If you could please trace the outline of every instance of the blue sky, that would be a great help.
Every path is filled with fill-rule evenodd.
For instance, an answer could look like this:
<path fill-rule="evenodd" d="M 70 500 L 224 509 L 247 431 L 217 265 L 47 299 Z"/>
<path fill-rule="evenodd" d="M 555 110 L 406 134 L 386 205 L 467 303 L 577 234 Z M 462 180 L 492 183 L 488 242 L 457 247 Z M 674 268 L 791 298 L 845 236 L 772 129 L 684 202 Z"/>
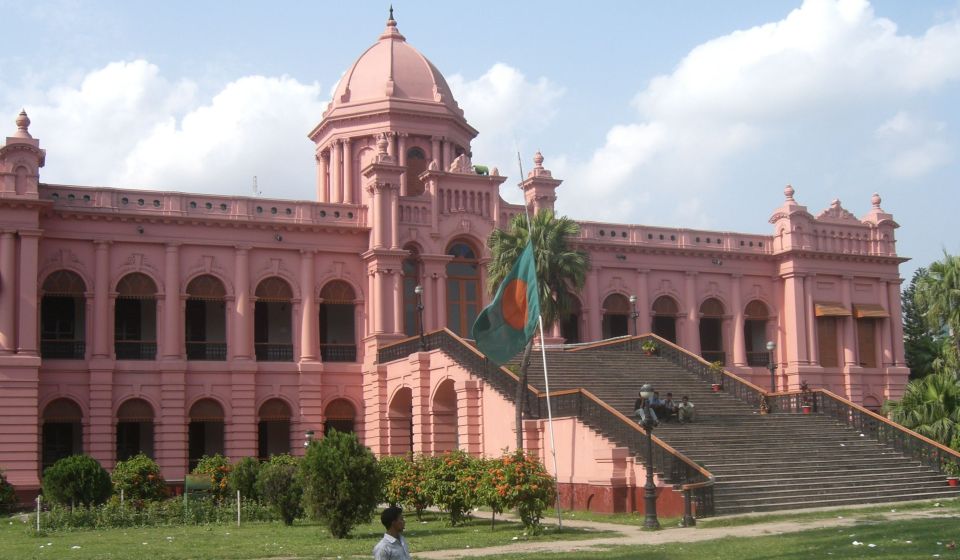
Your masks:
<path fill-rule="evenodd" d="M 526 166 L 539 148 L 548 167 L 563 180 L 558 207 L 574 218 L 769 233 L 768 215 L 783 201 L 782 187 L 793 184 L 797 200 L 816 214 L 837 197 L 854 215 L 866 214 L 874 190 L 900 224 L 898 252 L 913 259 L 902 268 L 905 277 L 947 251 L 960 253 L 960 237 L 951 230 L 957 214 L 960 66 L 960 0 L 914 2 L 845 0 L 710 2 L 472 2 L 446 6 L 430 2 L 394 2 L 400 31 L 445 74 L 469 121 L 481 132 L 474 145 L 474 160 L 516 178 L 515 145 L 523 152 Z M 253 174 L 266 197 L 312 198 L 313 165 L 307 133 L 318 120 L 338 78 L 383 30 L 387 4 L 364 2 L 105 2 L 0 0 L 5 41 L 0 54 L 0 119 L 8 115 L 8 128 L 22 105 L 31 113 L 32 131 L 49 151 L 42 181 L 248 195 Z M 503 197 L 517 202 L 516 189 L 504 186 Z"/>

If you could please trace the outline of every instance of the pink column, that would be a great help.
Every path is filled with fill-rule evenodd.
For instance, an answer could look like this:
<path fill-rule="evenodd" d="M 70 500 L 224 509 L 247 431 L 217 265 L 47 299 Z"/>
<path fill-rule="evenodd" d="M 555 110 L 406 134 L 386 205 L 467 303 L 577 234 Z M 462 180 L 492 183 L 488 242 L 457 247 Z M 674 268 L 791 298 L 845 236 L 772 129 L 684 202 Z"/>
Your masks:
<path fill-rule="evenodd" d="M 343 201 L 342 176 L 342 145 L 339 140 L 335 140 L 330 143 L 331 159 L 330 182 L 330 201 L 334 203 L 340 203 Z"/>
<path fill-rule="evenodd" d="M 841 322 L 843 337 L 843 347 L 844 365 L 847 367 L 854 367 L 859 365 L 857 358 L 856 339 L 854 325 L 854 320 L 853 315 L 839 318 Z M 841 283 L 842 301 L 843 307 L 849 311 L 852 309 L 852 276 L 844 276 Z"/>
<path fill-rule="evenodd" d="M 404 330 L 403 325 L 402 292 L 402 275 L 401 271 L 395 270 L 392 274 L 393 281 L 392 292 L 393 314 L 394 322 L 392 332 L 402 335 Z"/>
<path fill-rule="evenodd" d="M 389 191 L 389 198 L 391 222 L 390 226 L 391 236 L 391 241 L 390 245 L 392 249 L 399 249 L 399 191 L 396 185 L 392 185 Z"/>
<path fill-rule="evenodd" d="M 373 248 L 384 248 L 384 210 L 382 200 L 387 193 L 383 192 L 385 188 L 382 184 L 376 183 L 372 185 L 373 193 L 371 208 L 373 215 L 372 225 L 373 231 Z"/>
<path fill-rule="evenodd" d="M 805 309 L 805 301 L 803 291 L 803 276 L 795 273 L 789 273 L 784 276 L 784 303 L 783 312 L 785 316 L 785 323 L 792 326 L 785 331 L 787 341 L 786 350 L 787 361 L 789 366 L 805 365 L 807 361 Z"/>
<path fill-rule="evenodd" d="M 232 326 L 231 354 L 235 360 L 251 360 L 253 356 L 250 332 L 252 323 L 254 319 L 250 296 L 249 246 L 236 246 L 235 251 L 234 277 L 235 291 L 235 320 Z"/>
<path fill-rule="evenodd" d="M 731 305 L 733 308 L 732 340 L 733 348 L 733 362 L 735 366 L 746 367 L 747 365 L 746 347 L 744 339 L 744 310 L 742 302 L 741 274 L 733 274 L 731 277 Z"/>
<path fill-rule="evenodd" d="M 586 283 L 587 300 L 583 309 L 585 315 L 588 323 L 584 335 L 584 341 L 599 340 L 602 336 L 600 308 L 602 304 L 599 300 L 599 266 L 593 265 L 588 272 Z"/>
<path fill-rule="evenodd" d="M 40 230 L 20 230 L 20 252 L 18 269 L 19 273 L 19 309 L 18 338 L 18 353 L 26 355 L 37 355 L 38 329 L 38 292 L 37 287 L 39 255 L 38 251 L 39 239 L 41 234 Z"/>
<path fill-rule="evenodd" d="M 406 149 L 406 142 L 407 134 L 404 133 L 399 134 L 397 160 L 399 165 L 405 168 L 407 164 Z M 400 196 L 408 196 L 408 191 L 407 183 L 408 179 L 408 172 L 405 170 L 401 176 L 400 183 Z"/>
<path fill-rule="evenodd" d="M 301 290 L 302 294 L 301 343 L 301 360 L 316 360 L 318 355 L 318 311 L 316 305 L 316 299 L 314 291 L 315 279 L 315 252 L 311 250 L 302 250 L 301 255 Z"/>
<path fill-rule="evenodd" d="M 185 408 L 185 371 L 161 371 L 159 376 L 161 392 L 161 398 L 158 422 L 155 425 L 155 449 L 162 474 L 167 481 L 183 481 L 187 466 L 188 440 L 187 436 L 188 412 Z"/>
<path fill-rule="evenodd" d="M 436 328 L 442 328 L 449 327 L 446 320 L 447 316 L 446 283 L 447 277 L 444 264 L 443 270 L 439 274 L 437 281 L 437 285 L 436 294 L 433 300 L 435 304 L 436 314 L 437 319 Z"/>
<path fill-rule="evenodd" d="M 443 157 L 442 170 L 447 171 L 452 162 L 453 158 L 453 150 L 452 143 L 448 140 L 444 140 L 442 149 Z"/>
<path fill-rule="evenodd" d="M 902 318 L 902 307 L 900 287 L 901 279 L 887 281 L 888 301 L 888 311 L 891 317 L 885 320 L 893 327 L 890 329 L 891 343 L 893 366 L 901 367 L 905 365 L 904 352 L 904 340 Z"/>
<path fill-rule="evenodd" d="M 162 355 L 164 359 L 176 360 L 182 358 L 181 347 L 183 342 L 180 336 L 180 326 L 182 319 L 181 308 L 179 264 L 179 244 L 170 243 L 166 245 L 164 292 L 165 292 L 164 303 L 165 316 L 163 321 L 164 329 L 163 348 Z"/>
<path fill-rule="evenodd" d="M 110 331 L 106 326 L 111 323 L 109 316 L 110 298 L 109 255 L 110 241 L 99 240 L 95 242 L 95 267 L 94 290 L 94 328 L 90 333 L 93 338 L 93 357 L 106 359 L 111 356 L 110 345 Z"/>
<path fill-rule="evenodd" d="M 16 322 L 15 312 L 16 308 L 16 243 L 13 231 L 5 231 L 0 234 L 0 354 L 11 354 L 15 352 L 16 346 L 15 326 Z"/>
<path fill-rule="evenodd" d="M 353 193 L 354 189 L 353 180 L 353 173 L 352 140 L 348 138 L 343 141 L 343 199 L 344 203 L 351 204 L 355 203 Z"/>
<path fill-rule="evenodd" d="M 89 454 L 101 463 L 104 468 L 112 469 L 115 459 L 115 425 L 112 412 L 113 392 L 113 369 L 106 369 L 100 370 L 91 368 L 89 375 L 88 428 Z"/>
<path fill-rule="evenodd" d="M 700 355 L 699 324 L 699 310 L 696 298 L 696 282 L 697 272 L 687 270 L 684 283 L 685 291 L 685 303 L 687 310 L 686 324 L 684 341 L 682 341 L 684 347 L 693 354 Z"/>
<path fill-rule="evenodd" d="M 375 271 L 374 280 L 374 285 L 375 299 L 372 307 L 374 318 L 374 332 L 378 334 L 385 332 L 384 319 L 385 312 L 379 312 L 389 300 L 385 297 L 384 286 L 384 271 L 380 269 Z"/>
<path fill-rule="evenodd" d="M 648 280 L 648 269 L 637 269 L 636 283 L 637 309 L 638 315 L 637 319 L 638 333 L 643 334 L 651 332 L 650 306 Z"/>
<path fill-rule="evenodd" d="M 328 177 L 329 157 L 329 153 L 325 151 L 319 154 L 316 158 L 317 162 L 317 200 L 321 203 L 325 203 L 329 201 Z"/>
<path fill-rule="evenodd" d="M 816 323 L 814 299 L 814 291 L 816 275 L 811 273 L 806 276 L 804 280 L 805 306 L 805 317 L 807 324 L 808 362 L 812 365 L 819 365 L 819 352 L 817 335 L 816 330 Z"/>
<path fill-rule="evenodd" d="M 438 166 L 442 166 L 442 162 L 443 160 L 442 155 L 440 152 L 440 145 L 441 145 L 439 137 L 431 137 L 431 160 L 436 162 Z"/>

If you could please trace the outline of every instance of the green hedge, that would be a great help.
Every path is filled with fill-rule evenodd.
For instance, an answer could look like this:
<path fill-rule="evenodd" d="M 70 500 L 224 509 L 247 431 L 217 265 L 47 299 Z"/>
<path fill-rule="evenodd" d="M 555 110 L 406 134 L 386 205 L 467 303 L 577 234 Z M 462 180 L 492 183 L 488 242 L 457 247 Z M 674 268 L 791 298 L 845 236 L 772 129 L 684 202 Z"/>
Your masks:
<path fill-rule="evenodd" d="M 45 530 L 118 528 L 236 523 L 236 500 L 225 500 L 221 503 L 210 497 L 197 498 L 192 496 L 187 500 L 178 497 L 162 501 L 142 502 L 141 508 L 125 502 L 122 506 L 115 495 L 112 499 L 103 505 L 71 507 L 56 505 L 41 514 L 41 529 Z M 241 518 L 245 521 L 274 521 L 278 517 L 268 508 L 253 500 L 241 502 Z"/>

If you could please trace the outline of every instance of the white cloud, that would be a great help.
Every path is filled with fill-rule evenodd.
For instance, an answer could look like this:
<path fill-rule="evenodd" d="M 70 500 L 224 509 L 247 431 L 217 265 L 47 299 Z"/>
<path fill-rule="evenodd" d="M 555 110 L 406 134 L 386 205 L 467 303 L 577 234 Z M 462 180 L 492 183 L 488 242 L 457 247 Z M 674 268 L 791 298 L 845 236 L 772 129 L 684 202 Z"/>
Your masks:
<path fill-rule="evenodd" d="M 896 178 L 909 179 L 920 177 L 951 161 L 951 149 L 945 135 L 946 125 L 943 121 L 933 121 L 916 116 L 904 111 L 901 111 L 877 127 L 875 134 L 879 153 L 887 171 Z"/>

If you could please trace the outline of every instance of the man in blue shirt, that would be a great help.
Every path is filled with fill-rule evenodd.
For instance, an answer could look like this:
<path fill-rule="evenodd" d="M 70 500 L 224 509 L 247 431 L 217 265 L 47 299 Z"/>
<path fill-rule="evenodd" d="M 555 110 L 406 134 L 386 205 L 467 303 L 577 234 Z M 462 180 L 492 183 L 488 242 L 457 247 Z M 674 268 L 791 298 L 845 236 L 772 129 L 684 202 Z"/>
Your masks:
<path fill-rule="evenodd" d="M 383 537 L 373 549 L 373 560 L 411 560 L 408 544 L 402 535 L 405 525 L 402 509 L 394 505 L 385 509 L 381 515 L 381 521 L 387 531 Z"/>

